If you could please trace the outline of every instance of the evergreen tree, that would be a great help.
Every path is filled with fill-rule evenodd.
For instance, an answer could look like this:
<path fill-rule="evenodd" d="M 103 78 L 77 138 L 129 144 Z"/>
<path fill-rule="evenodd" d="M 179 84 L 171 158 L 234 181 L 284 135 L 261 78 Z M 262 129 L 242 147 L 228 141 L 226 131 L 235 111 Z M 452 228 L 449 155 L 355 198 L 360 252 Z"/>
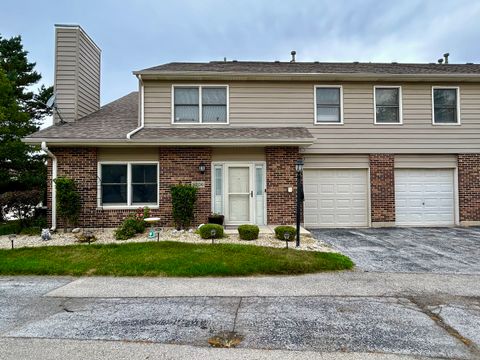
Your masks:
<path fill-rule="evenodd" d="M 35 187 L 44 188 L 46 181 L 45 157 L 38 152 L 38 148 L 21 143 L 22 138 L 38 130 L 40 120 L 52 113 L 46 108 L 45 103 L 48 98 L 53 92 L 53 88 L 40 87 L 36 94 L 29 89 L 41 79 L 41 75 L 34 70 L 35 63 L 30 63 L 27 58 L 28 52 L 23 49 L 20 35 L 6 40 L 0 36 L 0 193 L 15 190 L 29 189 Z"/>

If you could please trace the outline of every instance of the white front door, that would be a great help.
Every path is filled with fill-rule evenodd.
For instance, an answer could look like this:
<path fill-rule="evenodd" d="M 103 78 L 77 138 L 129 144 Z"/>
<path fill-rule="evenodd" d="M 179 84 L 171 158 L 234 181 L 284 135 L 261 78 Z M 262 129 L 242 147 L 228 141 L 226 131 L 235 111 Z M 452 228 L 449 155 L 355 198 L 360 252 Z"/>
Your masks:
<path fill-rule="evenodd" d="M 250 182 L 251 175 L 250 172 L 250 166 L 227 166 L 227 201 L 228 207 L 227 218 L 229 223 L 250 223 L 252 219 L 251 216 L 251 198 L 253 198 Z"/>
<path fill-rule="evenodd" d="M 241 162 L 226 162 L 224 163 L 214 163 L 212 167 L 213 169 L 213 196 L 212 200 L 213 208 L 213 212 L 220 213 L 225 215 L 225 223 L 231 225 L 250 224 L 265 225 L 265 167 L 263 163 L 255 162 L 249 163 Z"/>

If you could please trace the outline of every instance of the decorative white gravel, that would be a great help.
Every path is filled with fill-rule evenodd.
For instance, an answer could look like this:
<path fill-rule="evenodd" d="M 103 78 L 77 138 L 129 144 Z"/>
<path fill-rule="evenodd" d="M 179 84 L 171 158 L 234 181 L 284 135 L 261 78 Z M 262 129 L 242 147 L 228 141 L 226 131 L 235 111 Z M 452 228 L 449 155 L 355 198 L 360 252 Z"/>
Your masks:
<path fill-rule="evenodd" d="M 77 239 L 73 233 L 64 233 L 62 229 L 52 235 L 52 239 L 44 242 L 39 236 L 17 235 L 14 240 L 14 248 L 27 247 L 54 246 L 74 245 L 78 245 Z M 215 239 L 215 243 L 225 243 L 240 244 L 284 248 L 286 242 L 277 240 L 274 235 L 269 233 L 265 234 L 260 233 L 259 239 L 250 241 L 239 240 L 238 234 L 227 234 L 225 238 L 219 239 Z M 212 241 L 199 238 L 201 237 L 192 231 L 177 231 L 173 229 L 165 229 L 160 232 L 159 240 L 163 241 L 167 240 L 191 243 L 208 244 Z M 94 230 L 93 233 L 97 239 L 96 244 L 103 244 L 116 243 L 120 244 L 127 243 L 138 242 L 157 241 L 148 238 L 148 231 L 131 239 L 122 241 L 116 240 L 113 235 L 113 229 L 105 229 L 101 230 Z M 301 236 L 301 246 L 297 249 L 310 251 L 336 252 L 326 244 L 309 236 Z M 11 243 L 8 235 L 0 236 L 0 249 L 11 249 Z M 289 248 L 296 249 L 294 242 L 289 242 Z"/>

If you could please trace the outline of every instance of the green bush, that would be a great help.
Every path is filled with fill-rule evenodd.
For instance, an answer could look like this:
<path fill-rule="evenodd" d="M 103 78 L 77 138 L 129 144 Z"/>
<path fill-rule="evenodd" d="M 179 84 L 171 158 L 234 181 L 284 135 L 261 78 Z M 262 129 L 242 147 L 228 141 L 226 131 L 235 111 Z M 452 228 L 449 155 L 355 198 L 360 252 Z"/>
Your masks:
<path fill-rule="evenodd" d="M 32 217 L 36 206 L 37 206 L 41 199 L 41 195 L 40 190 L 35 190 L 15 191 L 11 191 L 0 194 L 0 211 L 7 213 L 13 213 L 16 219 L 18 219 L 21 227 L 25 227 L 27 224 L 27 220 Z"/>
<path fill-rule="evenodd" d="M 245 224 L 246 225 L 242 225 L 238 226 L 238 231 L 240 239 L 245 240 L 253 240 L 258 239 L 259 232 L 259 228 L 257 225 L 253 225 Z"/>
<path fill-rule="evenodd" d="M 125 218 L 120 226 L 114 231 L 114 235 L 117 240 L 125 240 L 129 239 L 133 237 L 138 233 L 143 233 L 146 228 L 145 218 L 149 217 L 150 212 L 148 208 L 139 208 L 136 213 L 131 213 Z"/>
<path fill-rule="evenodd" d="M 15 220 L 11 220 L 4 223 L 0 224 L 0 235 L 4 235 L 15 234 L 19 233 L 21 230 L 21 226 L 19 221 Z"/>
<path fill-rule="evenodd" d="M 57 209 L 57 213 L 59 217 L 63 219 L 65 226 L 65 230 L 70 225 L 74 225 L 77 223 L 80 212 L 81 206 L 81 199 L 74 180 L 66 177 L 59 177 L 54 180 L 56 188 L 57 197 L 56 199 Z"/>
<path fill-rule="evenodd" d="M 287 231 L 290 235 L 288 241 L 294 241 L 296 237 L 296 230 L 294 227 L 290 226 L 278 226 L 274 229 L 276 238 L 283 241 L 286 241 L 285 237 L 285 233 L 287 233 Z"/>
<path fill-rule="evenodd" d="M 212 230 L 215 230 L 215 236 L 212 238 L 222 238 L 224 235 L 224 230 L 222 226 L 217 224 L 204 224 L 206 225 L 202 225 L 199 229 L 199 232 L 200 236 L 204 239 L 211 239 L 212 237 Z"/>
<path fill-rule="evenodd" d="M 180 185 L 171 186 L 170 190 L 172 198 L 172 215 L 177 228 L 178 229 L 184 229 L 189 227 L 193 221 L 194 217 L 194 210 L 197 197 L 197 187 L 190 185 Z"/>

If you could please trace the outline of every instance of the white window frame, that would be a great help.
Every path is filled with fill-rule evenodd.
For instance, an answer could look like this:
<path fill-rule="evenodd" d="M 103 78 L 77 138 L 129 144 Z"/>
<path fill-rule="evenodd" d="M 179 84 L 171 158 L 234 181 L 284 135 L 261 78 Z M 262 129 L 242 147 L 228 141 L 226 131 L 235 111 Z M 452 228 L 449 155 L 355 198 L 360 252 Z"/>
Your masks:
<path fill-rule="evenodd" d="M 432 101 L 431 105 L 432 117 L 432 125 L 437 126 L 457 126 L 461 125 L 461 120 L 460 99 L 460 87 L 458 86 L 432 86 L 431 97 Z M 457 104 L 456 103 L 457 109 L 457 122 L 455 123 L 439 123 L 435 122 L 434 91 L 434 90 L 438 89 L 454 89 L 456 90 Z"/>
<path fill-rule="evenodd" d="M 314 125 L 343 125 L 344 123 L 343 102 L 343 86 L 341 85 L 331 85 L 323 84 L 321 85 L 315 85 L 313 90 L 314 100 L 314 117 L 313 121 Z M 338 122 L 317 122 L 317 103 L 316 92 L 317 88 L 336 88 L 340 89 L 340 121 Z"/>
<path fill-rule="evenodd" d="M 402 90 L 402 86 L 398 85 L 375 85 L 373 88 L 373 98 L 374 120 L 374 124 L 377 125 L 403 125 L 403 111 Z M 395 88 L 399 89 L 399 94 L 398 92 L 399 100 L 399 122 L 377 122 L 376 109 L 377 104 L 376 103 L 376 90 L 378 89 L 382 89 L 384 88 Z"/>
<path fill-rule="evenodd" d="M 171 125 L 200 125 L 204 124 L 211 125 L 229 125 L 229 84 L 183 84 L 177 85 L 173 84 L 171 90 Z M 175 100 L 174 96 L 175 88 L 191 88 L 194 87 L 198 88 L 199 92 L 199 122 L 175 122 Z M 226 122 L 220 122 L 222 123 L 214 122 L 203 122 L 202 103 L 202 88 L 209 88 L 207 87 L 219 88 L 221 87 L 226 89 Z"/>
<path fill-rule="evenodd" d="M 160 185 L 160 181 L 159 177 L 160 171 L 159 161 L 99 161 L 97 165 L 97 208 L 102 209 L 137 209 L 140 207 L 148 207 L 152 209 L 159 209 L 160 191 L 159 192 Z M 102 165 L 127 165 L 127 204 L 123 205 L 102 205 Z M 150 203 L 142 204 L 132 204 L 132 170 L 131 172 L 132 165 L 157 165 L 157 203 L 155 204 Z"/>

